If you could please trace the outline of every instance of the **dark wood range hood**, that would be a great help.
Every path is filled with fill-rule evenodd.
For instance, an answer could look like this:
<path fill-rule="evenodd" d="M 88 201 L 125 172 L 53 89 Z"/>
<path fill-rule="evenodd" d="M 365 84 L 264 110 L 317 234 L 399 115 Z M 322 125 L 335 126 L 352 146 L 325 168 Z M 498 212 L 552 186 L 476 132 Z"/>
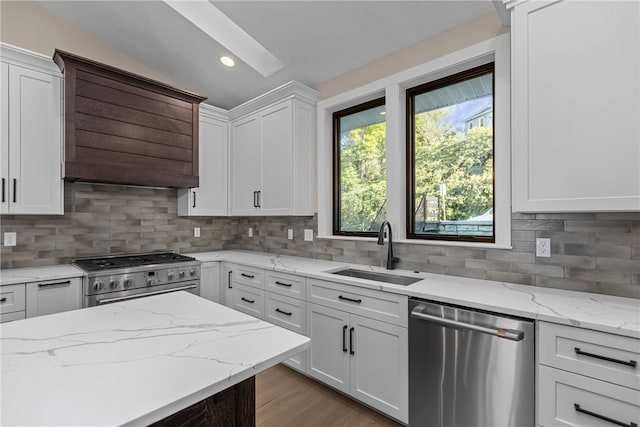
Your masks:
<path fill-rule="evenodd" d="M 64 73 L 65 93 L 65 163 L 64 179 L 68 181 L 82 181 L 151 186 L 185 188 L 198 186 L 198 120 L 199 104 L 205 97 L 65 52 L 56 49 L 53 59 Z"/>

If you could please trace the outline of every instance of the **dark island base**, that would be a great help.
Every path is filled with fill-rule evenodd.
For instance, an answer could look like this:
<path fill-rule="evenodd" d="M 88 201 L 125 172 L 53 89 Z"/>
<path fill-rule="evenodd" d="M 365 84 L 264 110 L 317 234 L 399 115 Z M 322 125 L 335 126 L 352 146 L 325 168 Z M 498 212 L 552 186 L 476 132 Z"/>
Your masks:
<path fill-rule="evenodd" d="M 205 399 L 151 425 L 153 427 L 189 427 L 196 426 L 219 427 L 255 427 L 255 376 Z"/>

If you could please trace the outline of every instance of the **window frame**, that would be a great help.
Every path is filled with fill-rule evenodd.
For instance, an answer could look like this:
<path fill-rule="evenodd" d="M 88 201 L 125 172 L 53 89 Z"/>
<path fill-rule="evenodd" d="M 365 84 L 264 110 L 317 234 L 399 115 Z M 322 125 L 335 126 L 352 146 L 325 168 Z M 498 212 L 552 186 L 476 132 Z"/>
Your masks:
<path fill-rule="evenodd" d="M 506 32 L 496 36 L 467 46 L 411 67 L 403 69 L 374 81 L 366 81 L 361 85 L 320 99 L 317 104 L 317 239 L 343 241 L 344 247 L 352 247 L 362 242 L 376 242 L 376 237 L 341 236 L 332 234 L 333 198 L 332 167 L 333 133 L 332 112 L 382 96 L 386 96 L 387 146 L 387 219 L 392 225 L 394 233 L 394 243 L 437 247 L 438 253 L 448 247 L 500 249 L 512 249 L 512 216 L 511 201 L 513 197 L 511 186 L 511 67 L 510 34 Z M 406 179 L 405 89 L 460 71 L 495 61 L 495 84 L 494 103 L 496 107 L 494 133 L 496 174 L 493 181 L 496 189 L 494 215 L 502 220 L 495 223 L 495 243 L 406 239 L 406 197 L 405 192 Z"/>
<path fill-rule="evenodd" d="M 339 236 L 370 237 L 377 237 L 378 232 L 368 232 L 342 231 L 340 228 L 341 223 L 340 208 L 341 195 L 340 154 L 340 118 L 346 116 L 380 106 L 386 105 L 386 97 L 382 96 L 332 113 L 332 119 L 333 133 L 332 142 L 333 149 L 332 154 L 332 180 L 333 204 L 332 223 L 333 235 Z M 385 139 L 385 147 L 386 145 L 386 137 Z"/>
<path fill-rule="evenodd" d="M 485 64 L 454 73 L 441 78 L 406 89 L 406 183 L 405 187 L 406 195 L 406 238 L 412 240 L 443 241 L 496 244 L 496 185 L 495 181 L 496 173 L 496 163 L 495 158 L 496 152 L 495 133 L 492 129 L 492 192 L 493 196 L 491 209 L 494 211 L 492 236 L 455 235 L 419 234 L 415 232 L 415 199 L 414 195 L 415 183 L 415 97 L 428 92 L 488 74 L 492 73 L 492 108 L 495 112 L 495 79 L 496 73 L 494 60 Z M 491 125 L 495 130 L 495 114 L 492 114 Z M 475 128 L 471 125 L 468 130 Z"/>

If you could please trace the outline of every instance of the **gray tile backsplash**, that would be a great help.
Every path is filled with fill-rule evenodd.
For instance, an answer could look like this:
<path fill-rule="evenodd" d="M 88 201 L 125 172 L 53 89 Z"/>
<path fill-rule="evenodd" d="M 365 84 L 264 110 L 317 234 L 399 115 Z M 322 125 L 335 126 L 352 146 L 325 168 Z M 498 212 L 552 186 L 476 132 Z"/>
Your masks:
<path fill-rule="evenodd" d="M 386 249 L 373 242 L 316 239 L 312 242 L 304 242 L 303 229 L 310 228 L 317 232 L 317 218 L 310 217 L 178 217 L 176 190 L 89 184 L 65 183 L 65 216 L 1 216 L 0 231 L 17 231 L 19 243 L 14 247 L 2 247 L 0 265 L 2 269 L 65 263 L 74 257 L 158 250 L 170 250 L 183 253 L 225 249 L 242 249 L 271 252 L 281 254 L 381 266 L 385 265 Z M 427 272 L 640 298 L 640 213 L 580 213 L 576 214 L 512 214 L 512 250 L 397 244 L 394 248 L 401 261 L 398 268 Z M 535 257 L 535 237 L 551 238 L 552 257 L 548 258 Z M 193 237 L 193 227 L 201 227 L 201 238 Z M 294 229 L 294 240 L 287 240 L 288 228 Z M 253 227 L 253 237 L 248 237 L 247 229 Z"/>

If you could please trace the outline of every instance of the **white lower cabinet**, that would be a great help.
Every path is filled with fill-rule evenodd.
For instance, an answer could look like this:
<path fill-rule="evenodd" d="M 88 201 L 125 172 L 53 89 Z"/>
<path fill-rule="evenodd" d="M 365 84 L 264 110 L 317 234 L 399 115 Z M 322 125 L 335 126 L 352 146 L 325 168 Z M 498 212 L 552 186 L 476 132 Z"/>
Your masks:
<path fill-rule="evenodd" d="M 265 299 L 265 316 L 264 320 L 302 335 L 306 335 L 306 302 L 298 299 L 271 292 L 266 292 Z M 301 352 L 283 362 L 286 365 L 302 372 L 306 372 L 306 352 Z M 304 278 L 297 278 L 300 279 L 304 282 Z"/>
<path fill-rule="evenodd" d="M 234 263 L 223 262 L 220 267 L 221 301 L 227 306 L 311 338 L 311 348 L 286 360 L 284 364 L 318 380 L 404 423 L 408 423 L 408 344 L 407 313 L 408 297 L 340 283 L 307 278 L 297 275 L 266 270 Z"/>
<path fill-rule="evenodd" d="M 406 328 L 307 302 L 307 330 L 312 343 L 308 355 L 308 363 L 307 374 L 403 422 L 408 421 L 408 332 Z"/>
<path fill-rule="evenodd" d="M 17 285 L 3 286 L 0 290 L 0 323 L 23 319 L 25 318 L 25 284 L 15 284 Z"/>
<path fill-rule="evenodd" d="M 206 262 L 201 265 L 200 288 L 200 295 L 202 297 L 218 303 L 222 303 L 220 272 L 220 262 Z"/>
<path fill-rule="evenodd" d="M 264 319 L 264 302 L 265 294 L 264 290 L 256 288 L 239 283 L 233 283 L 234 291 L 233 302 L 231 307 L 237 310 L 261 319 Z"/>
<path fill-rule="evenodd" d="M 538 424 L 545 427 L 558 426 L 600 426 L 604 427 L 618 425 L 631 427 L 640 425 L 640 340 L 634 338 L 580 328 L 537 321 L 538 366 Z"/>
<path fill-rule="evenodd" d="M 26 317 L 28 318 L 61 312 L 79 309 L 82 307 L 82 295 L 81 282 L 80 278 L 73 278 L 69 279 L 65 279 L 28 283 L 26 285 Z"/>
<path fill-rule="evenodd" d="M 538 421 L 541 426 L 549 427 L 554 426 L 627 426 L 640 425 L 640 393 L 639 391 L 598 380 L 542 365 L 539 368 L 539 383 L 540 391 L 539 396 Z"/>

